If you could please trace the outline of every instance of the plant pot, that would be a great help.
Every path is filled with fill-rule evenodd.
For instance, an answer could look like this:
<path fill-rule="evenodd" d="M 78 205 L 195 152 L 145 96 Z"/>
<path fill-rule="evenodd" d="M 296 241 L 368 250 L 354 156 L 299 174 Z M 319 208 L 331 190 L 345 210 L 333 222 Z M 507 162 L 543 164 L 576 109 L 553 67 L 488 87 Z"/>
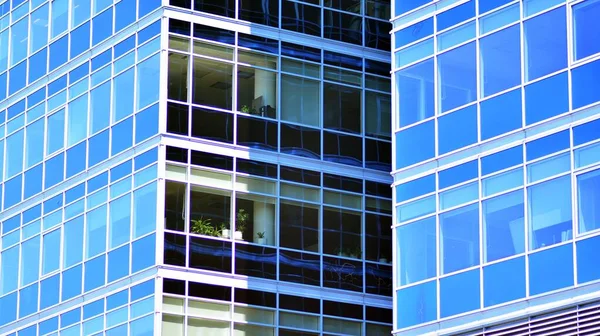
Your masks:
<path fill-rule="evenodd" d="M 230 237 L 230 230 L 228 229 L 223 229 L 222 232 L 222 237 L 225 238 L 229 239 Z"/>
<path fill-rule="evenodd" d="M 388 262 L 387 258 L 380 258 L 379 261 L 380 263 L 384 263 L 387 264 Z"/>
<path fill-rule="evenodd" d="M 266 245 L 266 238 L 257 238 L 257 243 L 261 245 Z"/>
<path fill-rule="evenodd" d="M 235 231 L 234 234 L 234 239 L 237 240 L 243 240 L 243 235 L 242 231 Z"/>

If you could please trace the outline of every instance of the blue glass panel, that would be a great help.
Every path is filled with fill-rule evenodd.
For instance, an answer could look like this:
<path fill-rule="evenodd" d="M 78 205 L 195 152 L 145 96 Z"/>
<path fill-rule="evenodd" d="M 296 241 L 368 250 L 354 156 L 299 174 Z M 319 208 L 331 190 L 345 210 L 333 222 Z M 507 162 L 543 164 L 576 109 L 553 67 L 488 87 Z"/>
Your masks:
<path fill-rule="evenodd" d="M 597 18 L 600 17 L 600 1 L 596 0 L 591 1 L 586 1 L 573 6 L 573 17 L 574 25 L 573 32 L 575 59 L 581 59 L 594 54 L 600 52 L 600 44 L 596 41 L 600 41 L 600 23 Z"/>
<path fill-rule="evenodd" d="M 570 170 L 571 166 L 571 162 L 570 153 L 563 153 L 528 165 L 527 170 L 527 174 L 528 182 L 532 183 Z"/>
<path fill-rule="evenodd" d="M 130 335 L 135 336 L 150 336 L 154 335 L 154 315 L 150 315 L 145 317 L 138 319 L 130 323 Z"/>
<path fill-rule="evenodd" d="M 108 282 L 111 282 L 117 280 L 126 276 L 129 274 L 129 244 L 122 247 L 112 251 L 108 253 Z"/>
<path fill-rule="evenodd" d="M 436 281 L 432 281 L 400 290 L 397 293 L 397 297 L 396 301 L 398 305 L 396 306 L 397 322 L 398 328 L 403 328 L 435 320 L 437 317 L 437 290 Z M 419 309 L 415 309 L 415 307 L 419 307 Z"/>
<path fill-rule="evenodd" d="M 526 156 L 528 161 L 536 159 L 564 149 L 569 148 L 570 142 L 570 137 L 569 130 L 565 130 L 539 139 L 526 143 Z"/>
<path fill-rule="evenodd" d="M 155 22 L 147 26 L 138 32 L 138 40 L 137 44 L 138 46 L 149 40 L 160 33 L 161 25 L 160 26 L 160 21 L 155 21 Z"/>
<path fill-rule="evenodd" d="M 67 146 L 70 146 L 84 139 L 87 135 L 87 128 L 88 122 L 87 118 L 88 112 L 88 94 L 85 94 L 68 103 L 67 138 Z"/>
<path fill-rule="evenodd" d="M 396 202 L 398 203 L 423 195 L 435 191 L 435 174 L 431 174 L 412 181 L 401 184 L 396 187 Z"/>
<path fill-rule="evenodd" d="M 60 275 L 58 274 L 51 277 L 41 281 L 40 296 L 40 310 L 54 305 L 59 302 L 60 284 Z"/>
<path fill-rule="evenodd" d="M 524 213 L 524 193 L 520 190 L 507 194 L 483 201 L 484 241 L 484 259 L 489 262 L 524 252 L 525 248 Z"/>
<path fill-rule="evenodd" d="M 58 329 L 58 316 L 53 318 L 45 320 L 39 323 L 39 331 L 40 335 L 45 335 L 54 331 Z"/>
<path fill-rule="evenodd" d="M 140 109 L 158 100 L 159 96 L 159 87 L 160 79 L 159 81 L 160 65 L 160 55 L 156 54 L 137 65 L 137 78 L 136 91 L 144 94 L 137 94 L 137 109 Z"/>
<path fill-rule="evenodd" d="M 76 146 L 67 150 L 67 161 L 66 174 L 67 178 L 72 176 L 85 170 L 86 166 L 86 143 L 84 142 Z"/>
<path fill-rule="evenodd" d="M 423 5 L 432 1 L 433 0 L 407 0 L 403 1 L 396 1 L 395 4 L 395 15 L 393 16 L 397 16 L 412 10 Z"/>
<path fill-rule="evenodd" d="M 37 236 L 23 243 L 22 243 L 21 266 L 21 270 L 20 274 L 21 282 L 20 280 L 21 285 L 26 285 L 34 281 L 38 280 L 39 276 L 40 262 L 40 238 L 41 237 Z"/>
<path fill-rule="evenodd" d="M 439 194 L 439 206 L 440 210 L 444 210 L 463 204 L 470 202 L 477 199 L 479 194 L 479 182 L 473 182 L 468 184 L 455 188 L 445 191 Z"/>
<path fill-rule="evenodd" d="M 106 256 L 102 255 L 86 262 L 85 263 L 85 279 L 84 292 L 97 288 L 105 284 L 105 268 Z"/>
<path fill-rule="evenodd" d="M 64 153 L 60 153 L 60 154 L 50 159 L 45 162 L 45 188 L 51 187 L 62 181 L 64 177 Z"/>
<path fill-rule="evenodd" d="M 135 119 L 136 124 L 135 127 L 136 130 L 135 135 L 135 142 L 138 143 L 158 133 L 158 121 L 159 111 L 158 104 L 155 104 L 136 114 Z"/>
<path fill-rule="evenodd" d="M 462 43 L 473 38 L 477 35 L 476 28 L 476 24 L 474 20 L 449 30 L 445 32 L 438 35 L 438 51 L 442 51 L 450 48 L 454 46 Z"/>
<path fill-rule="evenodd" d="M 113 99 L 113 122 L 118 121 L 132 114 L 133 112 L 133 107 L 134 99 L 133 101 L 134 83 L 135 85 L 134 78 L 135 72 L 133 68 L 131 68 L 113 79 L 114 92 Z"/>
<path fill-rule="evenodd" d="M 559 70 L 567 66 L 567 35 L 565 6 L 535 17 L 524 22 L 525 50 L 525 76 L 527 82 Z M 552 54 L 552 58 L 547 56 Z"/>
<path fill-rule="evenodd" d="M 479 208 L 478 204 L 474 204 L 451 211 L 440 215 L 441 247 L 441 270 L 443 274 L 449 273 L 480 264 L 479 251 Z"/>
<path fill-rule="evenodd" d="M 132 274 L 139 271 L 151 266 L 155 265 L 155 257 L 154 253 L 148 253 L 148 251 L 155 251 L 156 247 L 156 238 L 154 233 L 141 239 L 133 242 L 132 247 L 132 268 L 131 272 Z"/>
<path fill-rule="evenodd" d="M 430 38 L 426 40 L 398 51 L 395 54 L 395 60 L 394 67 L 402 67 L 431 55 L 434 53 L 434 38 Z"/>
<path fill-rule="evenodd" d="M 67 84 L 67 75 L 64 75 L 59 78 L 55 80 L 48 84 L 47 95 L 51 96 L 65 88 L 66 88 Z"/>
<path fill-rule="evenodd" d="M 400 71 L 396 73 L 397 97 L 399 113 L 399 123 L 400 127 L 406 126 L 433 116 L 434 114 L 434 64 L 433 59 L 429 59 Z M 414 97 L 420 97 L 420 99 L 414 99 Z"/>
<path fill-rule="evenodd" d="M 523 163 L 523 155 L 521 146 L 517 146 L 509 149 L 504 150 L 494 154 L 486 156 L 481 158 L 481 165 L 482 175 L 486 175 L 498 171 Z"/>
<path fill-rule="evenodd" d="M 43 236 L 42 263 L 42 274 L 44 275 L 59 269 L 60 265 L 60 249 L 61 233 L 61 229 L 57 229 L 48 233 Z"/>
<path fill-rule="evenodd" d="M 112 142 L 111 155 L 117 154 L 131 147 L 133 139 L 133 118 L 131 117 L 115 125 L 111 128 L 112 138 Z"/>
<path fill-rule="evenodd" d="M 115 33 L 119 31 L 135 21 L 136 17 L 136 0 L 123 0 L 115 5 Z M 117 55 L 114 56 L 117 57 Z"/>
<path fill-rule="evenodd" d="M 477 309 L 480 307 L 480 273 L 479 269 L 469 271 L 457 274 L 440 280 L 440 317 L 442 318 L 458 314 Z"/>
<path fill-rule="evenodd" d="M 65 268 L 80 262 L 82 260 L 83 252 L 83 239 L 82 239 L 84 231 L 84 217 L 80 216 L 65 223 L 64 228 L 63 255 L 63 267 Z"/>
<path fill-rule="evenodd" d="M 596 236 L 588 239 L 582 240 L 576 243 L 577 259 L 577 277 L 578 283 L 583 283 L 595 280 L 600 279 L 600 269 L 598 265 L 597 259 L 600 252 L 600 236 Z"/>
<path fill-rule="evenodd" d="M 7 137 L 6 168 L 6 177 L 11 177 L 18 173 L 22 171 L 23 165 L 23 157 L 24 132 L 25 131 L 21 130 Z"/>
<path fill-rule="evenodd" d="M 61 300 L 64 301 L 73 297 L 81 294 L 82 286 L 82 265 L 78 265 L 62 273 L 62 291 Z"/>
<path fill-rule="evenodd" d="M 522 127 L 522 105 L 521 90 L 517 89 L 493 98 L 482 102 L 480 106 L 481 130 L 481 139 L 485 140 Z"/>
<path fill-rule="evenodd" d="M 25 87 L 26 83 L 27 75 L 26 77 L 27 71 L 27 62 L 23 60 L 23 62 L 9 70 L 9 94 L 12 94 L 16 92 Z"/>
<path fill-rule="evenodd" d="M 397 208 L 397 222 L 400 223 L 435 212 L 436 210 L 436 197 L 437 196 L 433 195 L 428 197 L 422 198 L 418 200 L 403 204 Z"/>
<path fill-rule="evenodd" d="M 110 117 L 110 108 L 111 80 L 93 89 L 90 94 L 91 99 L 90 110 L 90 133 L 93 134 L 109 125 Z"/>
<path fill-rule="evenodd" d="M 0 75 L 0 99 L 5 99 L 7 94 L 7 72 L 6 72 Z"/>
<path fill-rule="evenodd" d="M 127 334 L 127 324 L 124 324 L 117 327 L 107 330 L 105 335 L 108 336 L 118 336 Z"/>
<path fill-rule="evenodd" d="M 91 5 L 92 1 L 88 0 L 72 0 L 71 13 L 71 17 L 72 25 L 70 26 L 74 27 L 89 19 L 91 10 Z"/>
<path fill-rule="evenodd" d="M 530 295 L 536 295 L 574 285 L 574 281 L 573 277 L 574 273 L 573 266 L 573 250 L 571 243 L 529 255 L 529 277 Z M 552 268 L 547 266 L 552 264 Z"/>
<path fill-rule="evenodd" d="M 68 45 L 68 35 L 65 36 L 54 42 L 50 44 L 49 48 L 50 52 L 49 61 L 49 71 L 51 71 L 62 65 L 66 63 L 68 59 L 68 50 L 69 52 Z"/>
<path fill-rule="evenodd" d="M 89 139 L 89 148 L 88 167 L 91 167 L 100 162 L 108 158 L 109 144 L 109 130 L 105 130 Z"/>
<path fill-rule="evenodd" d="M 477 105 L 473 105 L 451 113 L 438 118 L 438 151 L 440 155 L 444 154 L 477 142 L 478 133 L 477 128 Z M 460 124 L 460 128 L 456 126 Z"/>
<path fill-rule="evenodd" d="M 396 133 L 396 169 L 400 169 L 431 158 L 435 156 L 435 128 L 434 121 L 429 121 Z"/>
<path fill-rule="evenodd" d="M 34 325 L 27 328 L 19 330 L 18 332 L 18 336 L 36 336 L 37 334 L 37 325 Z"/>
<path fill-rule="evenodd" d="M 103 173 L 98 175 L 87 181 L 88 187 L 88 194 L 89 194 L 107 185 L 108 183 L 108 174 L 109 173 L 105 172 Z"/>
<path fill-rule="evenodd" d="M 468 103 L 477 99 L 477 80 L 476 57 L 476 44 L 473 42 L 444 53 L 438 56 L 438 73 L 440 85 L 439 99 L 441 113 Z"/>
<path fill-rule="evenodd" d="M 99 69 L 111 62 L 112 58 L 112 53 L 110 49 L 107 50 L 92 58 L 91 63 L 91 72 L 94 72 Z"/>
<path fill-rule="evenodd" d="M 2 311 L 2 314 L 0 314 L 0 325 L 4 325 L 15 320 L 17 316 L 17 292 L 11 294 L 4 297 L 0 298 L 0 311 Z"/>
<path fill-rule="evenodd" d="M 141 18 L 152 11 L 157 8 L 161 6 L 161 0 L 148 0 L 146 1 L 139 1 L 139 9 L 138 18 Z"/>
<path fill-rule="evenodd" d="M 524 0 L 523 6 L 524 8 L 523 12 L 525 17 L 530 16 L 537 13 L 554 6 L 561 3 L 565 3 L 565 0 Z"/>
<path fill-rule="evenodd" d="M 424 20 L 402 29 L 395 33 L 395 48 L 399 48 L 403 46 L 433 34 L 433 18 L 429 18 Z"/>
<path fill-rule="evenodd" d="M 107 10 L 96 16 L 92 20 L 92 46 L 94 46 L 107 38 L 112 34 L 113 22 L 113 11 L 112 7 Z"/>
<path fill-rule="evenodd" d="M 135 48 L 136 45 L 135 36 L 131 36 L 120 42 L 114 46 L 114 55 L 115 59 L 123 55 L 131 50 Z"/>
<path fill-rule="evenodd" d="M 28 83 L 32 83 L 46 74 L 47 54 L 48 48 L 44 48 L 38 52 L 30 57 L 28 61 L 29 63 Z"/>
<path fill-rule="evenodd" d="M 5 294 L 11 291 L 16 289 L 18 285 L 18 277 L 13 275 L 18 274 L 19 266 L 19 245 L 3 251 L 0 256 L 1 257 L 0 272 L 0 293 Z"/>
<path fill-rule="evenodd" d="M 572 230 L 571 185 L 570 176 L 565 176 L 530 187 L 528 189 L 530 240 L 530 248 L 535 249 L 560 243 L 568 240 L 572 238 Z"/>
<path fill-rule="evenodd" d="M 0 33 L 0 71 L 3 71 L 7 69 L 9 52 L 9 29 L 7 29 Z"/>
<path fill-rule="evenodd" d="M 492 31 L 517 21 L 520 19 L 520 5 L 521 4 L 517 3 L 486 15 L 480 19 L 480 34 L 484 34 Z M 518 65 L 518 69 L 520 69 L 520 62 Z"/>
<path fill-rule="evenodd" d="M 481 85 L 482 93 L 484 97 L 504 90 L 517 85 L 521 83 L 520 30 L 519 25 L 516 25 L 480 39 L 481 80 Z"/>
<path fill-rule="evenodd" d="M 65 313 L 61 314 L 60 317 L 60 327 L 63 328 L 78 322 L 81 320 L 81 308 L 77 308 Z"/>
<path fill-rule="evenodd" d="M 89 62 L 85 62 L 79 66 L 69 72 L 69 83 L 72 84 L 89 74 Z"/>
<path fill-rule="evenodd" d="M 77 42 L 71 44 L 70 55 L 71 59 L 81 54 L 86 51 L 90 48 L 90 24 L 91 23 L 87 22 L 71 32 L 71 40 Z"/>
<path fill-rule="evenodd" d="M 479 13 L 481 14 L 501 6 L 511 1 L 512 0 L 479 0 Z"/>
<path fill-rule="evenodd" d="M 595 230 L 600 228 L 600 214 L 596 210 L 600 205 L 600 170 L 596 170 L 577 176 L 577 180 L 578 218 L 579 232 L 582 233 Z"/>
<path fill-rule="evenodd" d="M 525 297 L 526 293 L 525 264 L 525 257 L 521 257 L 488 266 L 483 268 L 484 294 L 484 306 L 487 307 L 511 301 Z"/>
<path fill-rule="evenodd" d="M 156 147 L 152 149 L 141 154 L 136 156 L 134 159 L 134 170 L 138 170 L 151 164 L 157 161 L 158 157 L 158 151 Z"/>
<path fill-rule="evenodd" d="M 128 303 L 128 294 L 129 296 L 128 290 L 124 290 L 117 293 L 111 295 L 106 298 L 106 309 L 107 311 L 119 307 Z"/>
<path fill-rule="evenodd" d="M 22 176 L 24 176 L 20 174 L 5 183 L 4 188 L 5 186 L 4 193 L 4 209 L 8 209 L 22 200 L 21 195 L 22 197 Z"/>
<path fill-rule="evenodd" d="M 450 186 L 466 181 L 470 180 L 478 176 L 478 164 L 477 159 L 439 172 L 439 189 L 444 189 Z"/>
<path fill-rule="evenodd" d="M 104 312 L 104 301 L 105 300 L 101 299 L 88 304 L 86 304 L 83 308 L 83 318 L 84 320 L 98 315 Z"/>
<path fill-rule="evenodd" d="M 65 113 L 63 108 L 48 117 L 47 124 L 47 135 L 46 139 L 47 147 L 46 154 L 51 154 L 58 150 L 63 148 L 64 144 Z"/>
<path fill-rule="evenodd" d="M 398 238 L 398 250 L 397 263 L 399 264 L 398 273 L 399 285 L 401 286 L 427 279 L 436 276 L 436 217 L 431 217 L 416 222 L 400 226 L 397 230 Z"/>
<path fill-rule="evenodd" d="M 17 215 L 5 220 L 2 224 L 2 234 L 4 234 L 11 231 L 20 226 L 21 219 L 20 215 Z"/>
<path fill-rule="evenodd" d="M 120 179 L 132 173 L 132 161 L 128 160 L 110 169 L 110 181 L 111 183 Z"/>
<path fill-rule="evenodd" d="M 437 15 L 437 31 L 440 31 L 459 23 L 467 20 L 475 16 L 475 0 L 470 0 L 470 1 L 443 12 Z"/>
<path fill-rule="evenodd" d="M 130 193 L 120 198 L 110 202 L 110 221 L 109 246 L 110 248 L 118 246 L 124 243 L 130 239 L 131 203 L 131 198 Z"/>
<path fill-rule="evenodd" d="M 43 205 L 44 209 L 44 214 L 47 214 L 63 206 L 63 199 L 62 194 L 60 194 L 55 196 L 48 200 L 44 201 Z"/>
<path fill-rule="evenodd" d="M 41 119 L 33 123 L 32 123 L 26 127 L 25 150 L 25 167 L 28 168 L 40 162 L 43 158 L 44 152 L 43 153 L 44 143 L 44 119 Z"/>
<path fill-rule="evenodd" d="M 45 90 L 44 86 L 33 93 L 27 96 L 27 108 L 30 108 L 36 105 L 45 99 Z M 4 120 L 3 117 L 2 120 Z M 29 119 L 32 120 L 34 119 Z"/>
<path fill-rule="evenodd" d="M 576 146 L 600 138 L 600 119 L 599 119 L 577 126 L 573 127 L 573 145 Z"/>
<path fill-rule="evenodd" d="M 572 93 L 573 97 L 572 108 L 576 109 L 580 107 L 594 103 L 600 100 L 600 93 L 597 88 L 600 87 L 600 61 L 594 61 L 572 70 Z"/>
<path fill-rule="evenodd" d="M 29 222 L 39 218 L 41 215 L 41 205 L 37 205 L 28 209 L 24 212 L 23 213 L 23 223 L 29 223 Z"/>
<path fill-rule="evenodd" d="M 36 283 L 28 287 L 24 288 L 19 291 L 19 316 L 20 318 L 31 314 L 37 311 L 38 295 L 38 284 Z"/>
<path fill-rule="evenodd" d="M 9 48 L 11 57 L 11 65 L 17 64 L 27 56 L 28 38 L 28 32 L 29 18 L 27 17 L 17 22 L 12 26 L 11 31 L 11 43 Z"/>
<path fill-rule="evenodd" d="M 130 302 L 135 301 L 141 298 L 145 297 L 149 295 L 154 294 L 155 288 L 154 280 L 152 279 L 153 280 L 146 281 L 140 284 L 136 285 L 131 288 L 131 293 Z"/>
<path fill-rule="evenodd" d="M 52 2 L 51 13 L 51 37 L 53 38 L 59 35 L 63 32 L 68 29 L 69 24 L 68 19 L 68 14 L 69 0 L 55 0 Z"/>
<path fill-rule="evenodd" d="M 92 257 L 106 250 L 107 212 L 107 206 L 105 205 L 91 211 L 86 214 L 86 232 L 85 236 L 86 246 L 86 258 Z"/>

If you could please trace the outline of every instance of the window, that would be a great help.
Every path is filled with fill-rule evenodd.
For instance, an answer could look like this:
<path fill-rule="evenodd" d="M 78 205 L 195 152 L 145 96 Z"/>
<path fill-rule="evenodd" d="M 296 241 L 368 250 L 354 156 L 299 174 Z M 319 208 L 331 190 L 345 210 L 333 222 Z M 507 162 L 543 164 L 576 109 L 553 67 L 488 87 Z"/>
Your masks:
<path fill-rule="evenodd" d="M 577 194 L 578 204 L 577 204 L 579 232 L 580 234 L 595 230 L 600 228 L 600 170 L 596 170 L 577 176 Z"/>
<path fill-rule="evenodd" d="M 572 95 L 573 104 L 572 108 L 575 109 L 594 103 L 600 100 L 600 95 L 596 89 L 600 84 L 600 61 L 594 61 L 572 70 Z"/>
<path fill-rule="evenodd" d="M 522 104 L 521 89 L 511 91 L 484 101 L 480 105 L 481 139 L 486 140 L 513 130 L 520 128 L 522 125 Z"/>
<path fill-rule="evenodd" d="M 581 59 L 594 54 L 600 52 L 600 44 L 597 43 L 600 39 L 600 22 L 597 20 L 600 15 L 600 1 L 596 0 L 579 3 L 573 7 L 573 34 L 575 59 Z"/>
<path fill-rule="evenodd" d="M 529 255 L 529 287 L 530 295 L 536 295 L 574 285 L 574 281 L 573 277 L 574 273 L 573 264 L 573 248 L 572 243 L 560 246 Z M 552 264 L 552 268 L 547 266 Z"/>
<path fill-rule="evenodd" d="M 457 111 L 455 111 L 450 114 L 442 116 L 438 119 L 438 150 L 439 154 L 443 154 L 477 142 L 477 105 L 473 105 Z"/>
<path fill-rule="evenodd" d="M 190 197 L 190 224 L 189 231 L 195 234 L 207 235 L 208 236 L 228 238 L 229 240 L 232 236 L 230 229 L 230 209 L 231 197 L 229 191 L 222 191 L 215 189 L 210 189 L 197 186 L 191 186 Z"/>
<path fill-rule="evenodd" d="M 279 0 L 264 0 L 259 3 L 253 0 L 240 0 L 239 9 L 239 19 L 261 24 L 276 27 L 278 26 L 279 8 Z"/>
<path fill-rule="evenodd" d="M 280 246 L 301 250 L 315 252 L 319 252 L 319 206 L 304 203 L 287 201 L 282 200 L 280 204 Z"/>
<path fill-rule="evenodd" d="M 236 231 L 241 231 L 245 241 L 247 241 L 262 245 L 269 245 L 274 246 L 276 241 L 275 220 L 275 207 L 276 201 L 272 198 L 259 195 L 238 193 L 236 201 Z M 237 181 L 243 183 L 245 180 Z M 259 183 L 258 180 L 253 180 Z M 249 186 L 252 184 L 246 184 Z"/>
<path fill-rule="evenodd" d="M 440 245 L 441 273 L 445 274 L 480 264 L 479 251 L 479 216 L 478 205 L 474 204 L 455 210 L 440 215 L 440 228 L 441 234 Z"/>
<path fill-rule="evenodd" d="M 442 113 L 473 101 L 477 100 L 477 81 L 476 58 L 476 43 L 469 43 L 438 56 L 438 73 L 440 85 L 440 95 L 439 100 Z"/>
<path fill-rule="evenodd" d="M 361 242 L 361 214 L 356 212 L 333 208 L 325 207 L 323 210 L 323 253 L 357 259 L 362 259 Z"/>
<path fill-rule="evenodd" d="M 321 132 L 317 129 L 281 123 L 280 125 L 281 131 L 281 152 L 288 154 L 295 155 L 317 159 L 320 159 L 321 153 Z"/>
<path fill-rule="evenodd" d="M 401 127 L 409 125 L 428 118 L 434 116 L 434 60 L 430 59 L 409 67 L 396 73 L 397 98 L 399 113 L 399 126 Z M 414 98 L 419 96 L 419 100 Z"/>
<path fill-rule="evenodd" d="M 497 263 L 484 267 L 483 272 L 484 296 L 484 306 L 487 307 L 511 301 L 525 297 L 526 293 L 525 266 L 525 256 Z"/>
<path fill-rule="evenodd" d="M 282 0 L 282 6 L 281 10 L 282 14 L 281 20 L 283 29 L 289 30 L 316 36 L 321 36 L 321 9 L 318 7 L 306 5 L 295 1 L 287 0 Z"/>
<path fill-rule="evenodd" d="M 387 140 L 391 139 L 390 135 L 391 129 L 391 95 L 369 91 L 365 91 L 365 135 L 368 136 L 375 137 Z"/>
<path fill-rule="evenodd" d="M 480 39 L 480 44 L 481 88 L 483 97 L 496 93 L 517 85 L 521 82 L 520 31 L 519 25 L 516 25 Z"/>
<path fill-rule="evenodd" d="M 324 83 L 324 118 L 324 127 L 334 130 L 360 134 L 361 130 L 361 90 L 332 83 Z"/>
<path fill-rule="evenodd" d="M 458 314 L 477 309 L 480 307 L 480 272 L 478 268 L 467 272 L 462 272 L 440 280 L 440 317 L 442 318 Z"/>
<path fill-rule="evenodd" d="M 237 91 L 238 105 L 237 110 L 246 113 L 271 118 L 277 118 L 277 73 L 270 71 L 254 68 L 238 65 L 238 76 Z"/>
<path fill-rule="evenodd" d="M 434 121 L 429 121 L 407 129 L 406 129 L 396 133 L 396 156 L 395 169 L 399 169 L 428 159 L 434 157 L 435 153 L 435 130 Z M 418 147 L 414 145 L 418 143 Z"/>
<path fill-rule="evenodd" d="M 484 257 L 486 262 L 490 262 L 499 259 L 524 252 L 525 243 L 524 234 L 524 199 L 523 192 L 521 190 L 486 200 L 482 204 L 483 208 L 484 234 Z"/>
<path fill-rule="evenodd" d="M 567 53 L 566 18 L 565 7 L 563 6 L 554 10 L 535 17 L 524 22 L 525 52 L 525 80 L 530 81 L 559 70 L 567 66 Z"/>
<path fill-rule="evenodd" d="M 431 321 L 435 320 L 437 317 L 437 281 L 431 281 L 429 282 L 399 290 L 397 293 L 397 299 L 396 301 L 398 305 L 396 310 L 397 316 L 397 328 L 403 328 Z M 414 308 L 418 306 L 418 310 Z"/>
<path fill-rule="evenodd" d="M 571 187 L 570 176 L 565 176 L 533 186 L 528 188 L 530 247 L 532 249 L 548 246 L 572 239 Z"/>
<path fill-rule="evenodd" d="M 320 82 L 299 77 L 292 76 L 281 74 L 282 81 L 281 90 L 281 120 L 288 121 L 313 126 L 320 126 L 320 111 L 321 107 L 320 90 Z"/>
<path fill-rule="evenodd" d="M 406 285 L 436 276 L 436 217 L 431 217 L 416 222 L 400 226 L 397 230 L 398 240 L 397 238 L 398 254 L 396 261 L 398 265 L 398 273 L 399 285 Z"/>
<path fill-rule="evenodd" d="M 568 76 L 567 71 L 553 76 L 534 83 L 525 87 L 525 100 L 526 126 L 569 111 L 569 101 Z M 554 93 L 550 96 L 548 92 Z M 545 59 L 549 59 L 547 56 Z"/>

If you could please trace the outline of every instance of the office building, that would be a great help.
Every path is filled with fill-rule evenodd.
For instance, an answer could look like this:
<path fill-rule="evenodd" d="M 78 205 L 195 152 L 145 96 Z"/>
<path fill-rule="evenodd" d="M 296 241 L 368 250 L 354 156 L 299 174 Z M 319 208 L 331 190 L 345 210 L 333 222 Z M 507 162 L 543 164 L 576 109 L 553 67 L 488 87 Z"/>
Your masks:
<path fill-rule="evenodd" d="M 480 0 L 458 1 L 394 1 L 393 37 L 394 183 L 395 294 L 394 335 L 598 335 L 596 310 L 600 305 L 599 221 L 600 179 L 600 104 L 600 1 L 535 1 Z"/>
<path fill-rule="evenodd" d="M 224 0 L 7 0 L 0 3 L 0 188 L 2 196 L 0 250 L 0 335 L 388 335 L 392 329 L 392 246 L 391 159 L 390 4 L 383 0 L 358 1 Z"/>

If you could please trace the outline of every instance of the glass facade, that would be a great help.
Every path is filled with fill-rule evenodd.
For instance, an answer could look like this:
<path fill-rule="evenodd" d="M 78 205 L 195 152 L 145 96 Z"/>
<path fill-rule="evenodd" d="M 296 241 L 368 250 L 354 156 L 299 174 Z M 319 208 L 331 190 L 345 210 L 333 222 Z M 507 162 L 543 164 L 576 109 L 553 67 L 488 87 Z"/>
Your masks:
<path fill-rule="evenodd" d="M 353 1 L 283 0 L 249 1 L 151 0 L 0 0 L 0 335 L 389 335 L 393 325 L 392 216 L 391 168 L 392 130 L 389 2 L 384 0 Z M 594 183 L 591 175 L 580 183 Z"/>
<path fill-rule="evenodd" d="M 393 102 L 394 250 L 395 334 L 421 334 L 429 332 L 456 334 L 478 328 L 476 332 L 517 317 L 517 311 L 527 310 L 522 317 L 539 312 L 564 307 L 560 300 L 569 297 L 576 305 L 585 287 L 588 293 L 600 277 L 597 264 L 589 255 L 597 250 L 598 233 L 594 212 L 597 189 L 594 181 L 600 170 L 597 148 L 600 137 L 599 87 L 600 51 L 597 40 L 600 25 L 589 18 L 599 13 L 600 1 L 470 1 L 463 2 L 396 1 L 394 5 L 393 56 Z"/>

